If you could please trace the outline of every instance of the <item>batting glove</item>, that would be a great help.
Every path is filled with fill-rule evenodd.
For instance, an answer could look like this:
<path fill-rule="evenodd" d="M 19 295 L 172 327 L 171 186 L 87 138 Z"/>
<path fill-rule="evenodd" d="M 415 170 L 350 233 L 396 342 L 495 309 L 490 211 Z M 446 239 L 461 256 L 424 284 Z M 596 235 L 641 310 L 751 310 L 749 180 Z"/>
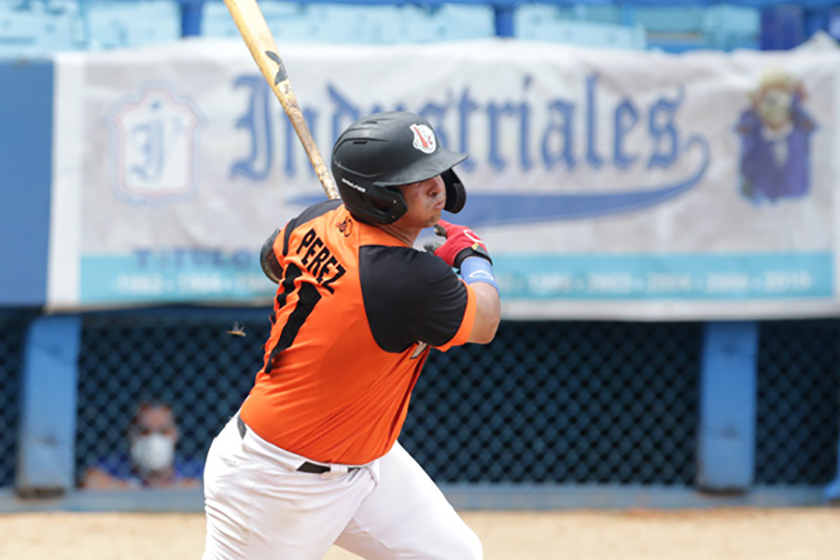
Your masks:
<path fill-rule="evenodd" d="M 436 234 L 445 237 L 446 241 L 441 245 L 434 249 L 434 254 L 442 259 L 448 264 L 459 270 L 463 261 L 467 258 L 475 256 L 485 259 L 492 264 L 490 256 L 484 243 L 477 234 L 467 227 L 453 224 L 441 219 L 435 227 Z"/>
<path fill-rule="evenodd" d="M 449 265 L 457 269 L 466 283 L 479 282 L 487 283 L 499 290 L 493 271 L 491 259 L 484 243 L 477 234 L 467 227 L 452 224 L 444 220 L 440 220 L 435 227 L 436 234 L 445 237 L 446 241 L 442 245 L 434 246 L 427 245 L 426 249 L 432 252 Z"/>

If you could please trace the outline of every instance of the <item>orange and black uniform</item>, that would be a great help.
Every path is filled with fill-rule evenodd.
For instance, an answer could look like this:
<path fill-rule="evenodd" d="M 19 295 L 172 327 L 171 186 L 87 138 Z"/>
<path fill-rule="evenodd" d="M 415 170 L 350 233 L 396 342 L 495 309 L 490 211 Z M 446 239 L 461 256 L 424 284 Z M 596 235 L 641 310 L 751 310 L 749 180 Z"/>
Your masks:
<path fill-rule="evenodd" d="M 270 237 L 262 253 L 265 273 L 279 281 L 272 319 L 271 335 L 265 345 L 264 364 L 241 411 L 241 418 L 257 435 L 281 448 L 321 463 L 364 464 L 387 454 L 398 437 L 407 412 L 410 396 L 431 346 L 443 350 L 468 342 L 476 316 L 475 293 L 438 257 L 409 247 L 379 228 L 356 221 L 338 200 L 315 204 Z"/>

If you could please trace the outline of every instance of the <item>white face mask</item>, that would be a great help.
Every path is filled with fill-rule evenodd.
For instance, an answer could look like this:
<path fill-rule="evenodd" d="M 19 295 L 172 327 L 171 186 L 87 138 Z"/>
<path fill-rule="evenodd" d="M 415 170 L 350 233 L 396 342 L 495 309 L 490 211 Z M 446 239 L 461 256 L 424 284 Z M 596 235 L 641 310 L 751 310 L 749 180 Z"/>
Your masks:
<path fill-rule="evenodd" d="M 174 438 L 160 434 L 155 433 L 138 437 L 132 442 L 131 449 L 131 458 L 142 470 L 150 472 L 155 472 L 167 469 L 173 463 L 175 442 Z"/>

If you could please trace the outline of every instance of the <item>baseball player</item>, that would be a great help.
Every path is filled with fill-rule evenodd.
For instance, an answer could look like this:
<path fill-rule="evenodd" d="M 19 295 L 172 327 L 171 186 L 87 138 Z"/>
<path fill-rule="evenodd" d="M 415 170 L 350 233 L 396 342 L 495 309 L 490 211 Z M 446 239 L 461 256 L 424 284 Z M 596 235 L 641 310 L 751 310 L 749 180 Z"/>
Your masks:
<path fill-rule="evenodd" d="M 205 468 L 206 547 L 203 559 L 322 559 L 333 543 L 367 559 L 468 560 L 482 558 L 482 546 L 425 472 L 397 442 L 414 387 L 431 347 L 444 351 L 467 342 L 488 343 L 494 338 L 500 318 L 499 292 L 485 244 L 470 229 L 440 221 L 441 211 L 460 212 L 466 199 L 464 187 L 452 168 L 467 156 L 441 147 L 428 120 L 405 111 L 369 115 L 350 126 L 335 142 L 331 167 L 342 199 L 314 204 L 275 233 L 264 244 L 260 258 L 265 275 L 278 284 L 270 334 L 264 348 L 264 364 L 245 403 L 212 443 Z M 419 232 L 438 223 L 447 239 L 431 253 L 412 248 Z"/>

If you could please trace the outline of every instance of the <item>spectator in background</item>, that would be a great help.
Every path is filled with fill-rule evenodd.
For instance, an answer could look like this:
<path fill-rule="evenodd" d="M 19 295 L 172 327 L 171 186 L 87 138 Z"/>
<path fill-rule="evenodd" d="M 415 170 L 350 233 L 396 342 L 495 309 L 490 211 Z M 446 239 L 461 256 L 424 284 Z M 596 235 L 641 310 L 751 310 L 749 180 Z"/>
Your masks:
<path fill-rule="evenodd" d="M 180 432 L 171 405 L 162 401 L 152 400 L 139 403 L 132 418 L 128 432 L 129 454 L 106 456 L 85 470 L 80 487 L 89 490 L 122 490 L 148 488 L 200 488 L 203 462 L 183 458 L 175 454 Z"/>

